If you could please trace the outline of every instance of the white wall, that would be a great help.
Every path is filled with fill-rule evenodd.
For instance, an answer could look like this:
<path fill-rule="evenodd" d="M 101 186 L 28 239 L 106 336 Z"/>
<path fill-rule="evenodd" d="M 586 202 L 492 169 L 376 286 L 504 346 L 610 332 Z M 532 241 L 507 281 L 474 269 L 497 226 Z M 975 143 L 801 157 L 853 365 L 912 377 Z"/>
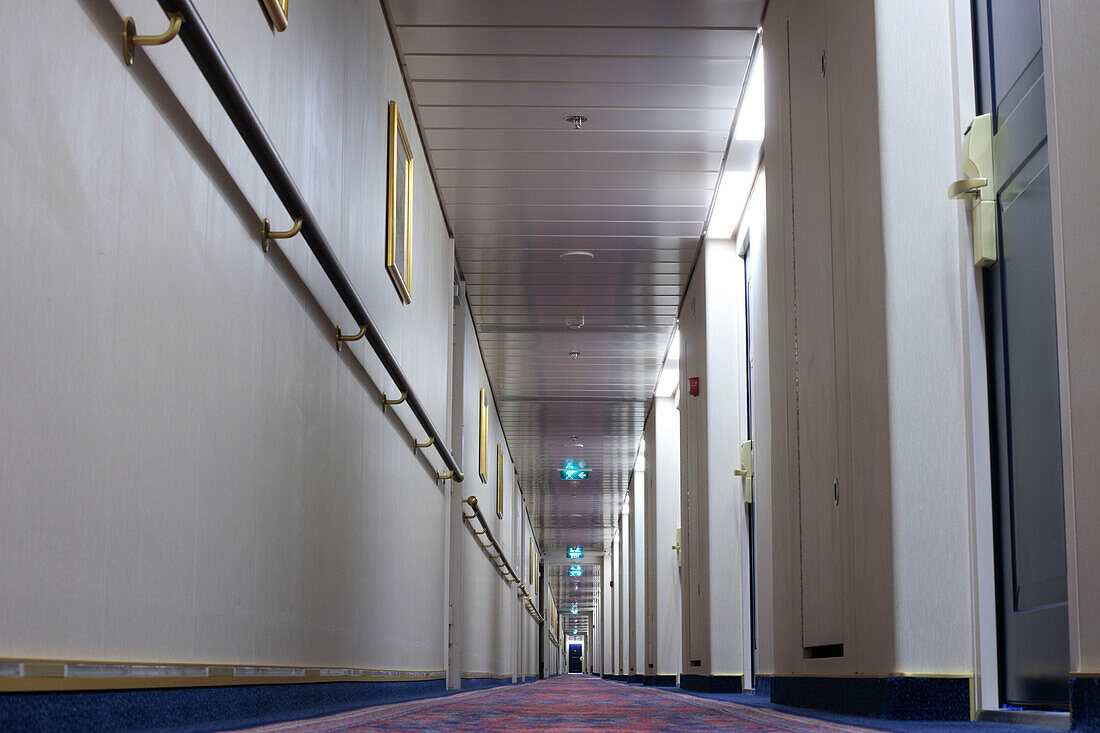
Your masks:
<path fill-rule="evenodd" d="M 645 562 L 645 498 L 644 491 L 645 471 L 635 471 L 632 475 L 629 498 L 631 525 L 631 551 L 630 555 L 631 571 L 631 660 L 632 674 L 641 675 L 646 674 L 645 656 L 646 621 L 645 616 L 646 581 Z"/>
<path fill-rule="evenodd" d="M 970 672 L 972 656 L 968 503 L 967 414 L 965 407 L 962 280 L 973 272 L 959 267 L 967 248 L 958 238 L 959 204 L 946 198 L 944 185 L 958 177 L 954 153 L 959 144 L 953 61 L 952 2 L 941 0 L 916 5 L 898 0 L 876 1 L 879 113 L 885 279 L 894 551 L 896 670 L 912 674 Z"/>
<path fill-rule="evenodd" d="M 644 675 L 674 675 L 680 673 L 681 653 L 681 600 L 680 573 L 675 546 L 676 529 L 680 526 L 680 438 L 679 413 L 672 397 L 656 397 L 645 424 L 645 490 L 646 624 L 645 629 L 646 643 Z"/>
<path fill-rule="evenodd" d="M 290 222 L 180 42 L 139 53 L 134 70 L 120 59 L 121 14 L 133 14 L 140 32 L 163 31 L 166 19 L 152 0 L 111 3 L 47 1 L 6 6 L 0 36 L 0 176 L 5 242 L 0 251 L 0 556 L 0 656 L 130 661 L 266 663 L 441 670 L 444 664 L 443 613 L 444 496 L 431 467 L 411 451 L 410 438 L 379 406 L 375 385 L 394 392 L 362 343 L 338 355 L 333 345 L 334 325 L 354 325 L 299 237 L 263 254 L 258 243 L 259 220 L 269 216 L 277 229 Z M 199 9 L 436 426 L 446 427 L 452 251 L 382 14 L 377 3 L 315 4 L 294 14 L 288 33 L 272 34 L 258 4 L 200 0 Z M 387 101 L 397 99 L 415 155 L 413 305 L 402 306 L 383 269 Z M 412 425 L 406 406 L 396 413 Z"/>
<path fill-rule="evenodd" d="M 766 357 L 770 430 L 756 432 L 759 493 L 771 506 L 758 528 L 773 565 L 760 587 L 763 613 L 761 665 L 779 674 L 826 675 L 877 674 L 971 674 L 974 670 L 973 615 L 970 532 L 971 474 L 968 452 L 967 346 L 963 338 L 966 270 L 958 209 L 946 200 L 945 186 L 954 179 L 959 127 L 951 3 L 945 0 L 913 6 L 893 0 L 843 0 L 793 3 L 780 0 L 769 5 L 764 41 L 781 51 L 786 46 L 786 17 L 792 7 L 803 13 L 821 8 L 821 45 L 800 35 L 798 52 L 815 64 L 823 49 L 827 57 L 828 173 L 831 219 L 823 233 L 832 236 L 837 360 L 837 422 L 808 429 L 838 431 L 843 547 L 843 658 L 802 659 L 796 433 L 793 346 L 795 288 L 791 224 L 790 137 L 786 60 L 795 54 L 768 53 L 767 244 L 763 266 L 769 335 Z M 794 113 L 818 125 L 827 110 L 808 107 L 806 98 L 790 98 Z M 803 231 L 800 247 L 815 246 Z"/>
<path fill-rule="evenodd" d="M 1100 52 L 1094 40 L 1100 23 L 1100 6 L 1095 3 L 1067 3 L 1042 0 L 1042 14 L 1048 134 L 1050 147 L 1056 281 L 1058 302 L 1063 449 L 1066 495 L 1069 584 L 1071 670 L 1078 674 L 1100 673 L 1100 631 L 1095 622 L 1100 615 L 1100 534 L 1096 531 L 1100 500 L 1095 488 L 1100 482 L 1100 461 L 1091 438 L 1100 419 L 1100 397 L 1096 388 L 1100 366 L 1097 346 L 1100 342 L 1100 302 L 1095 285 L 1100 274 L 1100 261 L 1096 247 L 1100 221 L 1095 173 L 1100 164 L 1100 144 L 1095 123 L 1096 101 L 1100 96 L 1100 81 L 1094 71 L 1100 64 Z"/>
<path fill-rule="evenodd" d="M 743 675 L 746 656 L 742 635 L 746 598 L 743 592 L 747 559 L 743 547 L 745 531 L 741 481 L 732 472 L 739 467 L 739 446 L 744 438 L 742 396 L 744 374 L 743 289 L 743 266 L 732 240 L 706 240 L 685 298 L 680 317 L 681 350 L 680 383 L 681 508 L 683 544 L 683 673 L 703 675 Z M 699 395 L 691 396 L 689 387 L 691 378 L 699 378 Z M 693 658 L 702 662 L 698 667 L 690 664 Z"/>
<path fill-rule="evenodd" d="M 514 532 L 516 516 L 524 510 L 519 501 L 521 495 L 514 482 L 514 468 L 496 411 L 469 310 L 464 303 L 459 309 L 466 324 L 463 398 L 465 479 L 460 488 L 462 498 L 474 496 L 491 532 L 503 549 L 504 554 L 518 575 L 521 571 L 518 562 L 524 558 L 524 548 L 517 542 Z M 463 528 L 467 536 L 463 545 L 462 610 L 463 629 L 462 674 L 468 677 L 512 677 L 516 671 L 517 659 L 516 625 L 521 607 L 514 588 L 505 582 L 467 528 Z M 482 388 L 489 408 L 486 481 L 479 477 L 479 401 Z M 497 518 L 497 444 L 502 448 L 505 505 L 503 518 Z"/>

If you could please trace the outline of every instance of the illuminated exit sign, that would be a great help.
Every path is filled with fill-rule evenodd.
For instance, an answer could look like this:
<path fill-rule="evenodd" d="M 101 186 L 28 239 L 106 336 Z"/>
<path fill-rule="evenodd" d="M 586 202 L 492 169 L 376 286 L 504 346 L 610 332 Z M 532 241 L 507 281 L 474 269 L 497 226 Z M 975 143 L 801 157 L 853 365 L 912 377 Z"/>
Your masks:
<path fill-rule="evenodd" d="M 572 461 L 567 461 L 559 471 L 561 480 L 573 481 L 582 480 L 589 479 L 590 473 L 584 463 L 577 464 Z"/>
<path fill-rule="evenodd" d="M 568 547 L 568 559 L 582 559 L 584 555 L 583 547 Z"/>
<path fill-rule="evenodd" d="M 578 603 L 573 603 L 571 606 L 571 614 L 578 614 Z"/>
<path fill-rule="evenodd" d="M 569 567 L 569 577 L 581 577 L 583 574 L 583 567 L 580 565 L 574 565 Z"/>

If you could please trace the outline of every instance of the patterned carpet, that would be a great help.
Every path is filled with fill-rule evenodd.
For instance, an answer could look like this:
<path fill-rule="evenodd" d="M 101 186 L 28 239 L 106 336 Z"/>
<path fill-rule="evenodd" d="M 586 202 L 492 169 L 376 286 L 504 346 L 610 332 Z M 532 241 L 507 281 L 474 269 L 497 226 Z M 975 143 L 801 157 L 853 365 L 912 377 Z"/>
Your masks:
<path fill-rule="evenodd" d="M 681 695 L 653 688 L 633 687 L 592 677 L 572 675 L 521 685 L 456 694 L 446 697 L 365 708 L 331 716 L 265 726 L 247 730 L 268 733 L 327 733 L 333 731 L 537 731 L 630 731 L 634 733 L 657 731 L 742 731 L 751 732 L 852 733 L 868 729 L 802 717 L 768 709 L 752 708 L 732 703 Z"/>

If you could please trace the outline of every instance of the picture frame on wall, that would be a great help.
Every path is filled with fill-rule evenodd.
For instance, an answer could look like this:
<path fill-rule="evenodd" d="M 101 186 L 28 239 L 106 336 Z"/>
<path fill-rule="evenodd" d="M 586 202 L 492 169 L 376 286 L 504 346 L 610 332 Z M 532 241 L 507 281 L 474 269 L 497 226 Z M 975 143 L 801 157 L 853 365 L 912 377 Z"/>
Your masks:
<path fill-rule="evenodd" d="M 498 519 L 503 519 L 504 515 L 504 463 L 503 458 L 502 445 L 497 443 L 497 453 L 496 464 L 497 468 L 496 487 L 496 512 Z"/>
<path fill-rule="evenodd" d="M 413 172 L 413 160 L 412 149 L 407 138 L 396 102 L 391 100 L 389 104 L 387 175 L 386 254 L 386 269 L 403 303 L 411 304 L 412 224 Z"/>
<path fill-rule="evenodd" d="M 481 388 L 479 394 L 479 477 L 482 483 L 487 483 L 488 474 L 487 457 L 488 429 L 488 407 L 484 388 Z"/>
<path fill-rule="evenodd" d="M 277 32 L 282 32 L 286 30 L 288 26 L 288 12 L 289 0 L 263 0 L 263 4 L 269 18 L 273 26 Z"/>

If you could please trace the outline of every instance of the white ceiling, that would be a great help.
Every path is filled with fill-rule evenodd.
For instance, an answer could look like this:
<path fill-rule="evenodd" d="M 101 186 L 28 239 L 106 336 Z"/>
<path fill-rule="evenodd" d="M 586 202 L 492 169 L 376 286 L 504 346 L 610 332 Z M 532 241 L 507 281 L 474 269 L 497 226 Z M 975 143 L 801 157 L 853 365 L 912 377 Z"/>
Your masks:
<path fill-rule="evenodd" d="M 643 421 L 709 211 L 754 46 L 763 0 L 383 0 L 449 223 L 502 422 L 543 553 L 556 553 L 573 544 L 599 551 L 609 548 L 642 431 Z M 571 485 L 557 479 L 557 470 L 566 458 L 587 460 L 594 478 Z M 727 167 L 749 169 L 756 163 L 758 144 L 736 141 L 728 147 Z M 573 114 L 590 118 L 579 131 L 563 118 Z M 569 250 L 589 250 L 595 257 L 560 257 Z M 572 330 L 565 322 L 582 316 L 585 326 Z M 559 597 L 565 612 L 571 602 L 568 594 Z M 571 448 L 573 434 L 585 448 Z"/>

